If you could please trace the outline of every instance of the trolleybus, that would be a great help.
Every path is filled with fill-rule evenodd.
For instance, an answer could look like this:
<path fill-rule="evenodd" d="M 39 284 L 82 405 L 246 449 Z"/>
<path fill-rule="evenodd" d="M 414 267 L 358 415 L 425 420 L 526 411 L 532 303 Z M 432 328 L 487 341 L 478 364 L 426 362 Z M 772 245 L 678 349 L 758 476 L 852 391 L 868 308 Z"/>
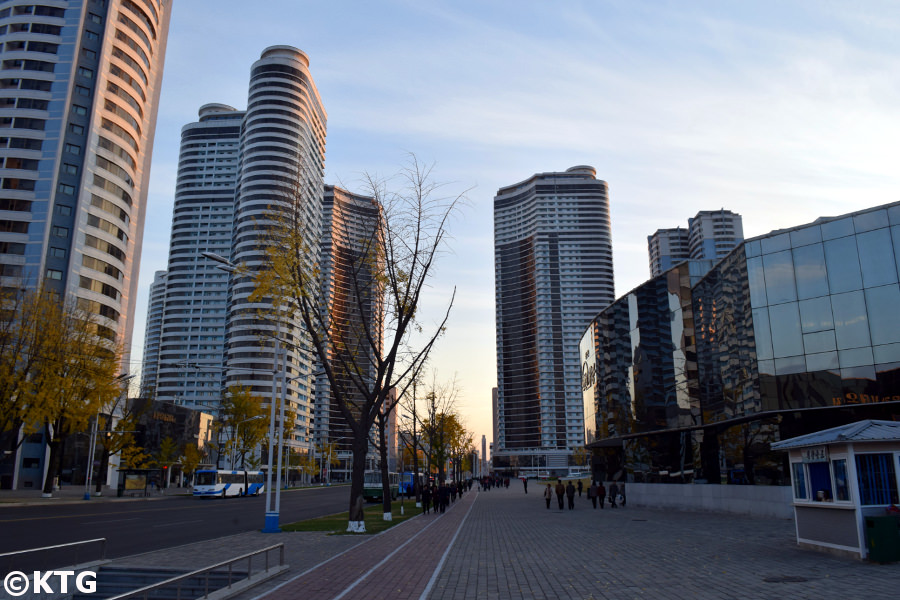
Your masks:
<path fill-rule="evenodd" d="M 265 473 L 261 471 L 229 470 L 198 470 L 195 474 L 195 482 L 192 494 L 196 497 L 221 497 L 258 495 L 265 490 Z"/>

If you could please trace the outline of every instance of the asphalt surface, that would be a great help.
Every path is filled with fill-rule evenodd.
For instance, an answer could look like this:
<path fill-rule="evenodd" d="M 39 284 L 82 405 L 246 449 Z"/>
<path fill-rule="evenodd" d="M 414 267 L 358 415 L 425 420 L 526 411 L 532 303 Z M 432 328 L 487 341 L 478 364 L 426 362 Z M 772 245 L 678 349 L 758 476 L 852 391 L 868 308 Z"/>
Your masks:
<path fill-rule="evenodd" d="M 183 497 L 171 497 L 147 501 L 105 502 L 85 502 L 81 504 L 5 506 L 0 510 L 0 553 L 98 538 L 107 537 L 106 558 L 113 558 L 167 548 L 244 532 L 260 530 L 263 526 L 265 510 L 265 495 L 257 497 L 220 499 Z M 347 510 L 349 487 L 326 487 L 283 491 L 281 497 L 281 524 L 289 523 Z"/>

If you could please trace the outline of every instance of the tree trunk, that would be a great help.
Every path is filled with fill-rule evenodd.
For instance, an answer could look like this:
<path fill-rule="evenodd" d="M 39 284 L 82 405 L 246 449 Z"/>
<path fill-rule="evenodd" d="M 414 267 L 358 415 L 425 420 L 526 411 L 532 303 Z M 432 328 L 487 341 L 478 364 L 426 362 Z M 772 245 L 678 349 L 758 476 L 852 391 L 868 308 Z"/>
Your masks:
<path fill-rule="evenodd" d="M 351 487 L 348 525 L 347 532 L 365 533 L 363 488 L 366 462 L 366 456 L 368 448 L 368 436 L 353 439 L 353 450 L 351 476 Z"/>
<path fill-rule="evenodd" d="M 53 492 L 54 482 L 59 473 L 62 457 L 62 453 L 64 437 L 57 435 L 50 436 L 50 427 L 48 423 L 45 427 L 45 435 L 51 439 L 50 444 L 50 454 L 47 472 L 42 492 L 44 497 L 51 497 Z M 92 464 L 88 464 L 88 468 L 92 468 Z M 93 461 L 89 459 L 89 463 Z"/>
<path fill-rule="evenodd" d="M 108 463 L 110 456 L 109 450 L 104 446 L 102 450 L 98 472 L 96 473 L 95 480 L 95 491 L 98 496 L 102 494 L 102 486 L 105 482 L 108 475 L 109 467 Z"/>

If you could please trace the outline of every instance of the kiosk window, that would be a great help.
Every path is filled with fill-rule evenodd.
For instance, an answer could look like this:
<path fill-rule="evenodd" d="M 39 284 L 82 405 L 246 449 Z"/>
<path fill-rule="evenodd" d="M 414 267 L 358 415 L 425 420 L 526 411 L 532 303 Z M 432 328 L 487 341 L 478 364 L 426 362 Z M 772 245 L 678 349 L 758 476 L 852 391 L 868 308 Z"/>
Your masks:
<path fill-rule="evenodd" d="M 863 454 L 856 457 L 858 480 L 862 505 L 885 505 L 898 503 L 898 494 L 895 468 L 892 454 Z"/>
<path fill-rule="evenodd" d="M 793 477 L 794 497 L 797 499 L 808 499 L 805 476 L 804 467 L 803 463 L 792 463 Z"/>
<path fill-rule="evenodd" d="M 810 481 L 810 486 L 816 501 L 828 501 L 833 499 L 831 480 L 829 468 L 829 463 L 825 462 L 818 462 L 807 464 Z"/>
<path fill-rule="evenodd" d="M 846 459 L 838 459 L 832 461 L 832 470 L 834 478 L 834 493 L 836 501 L 851 501 L 847 474 Z"/>

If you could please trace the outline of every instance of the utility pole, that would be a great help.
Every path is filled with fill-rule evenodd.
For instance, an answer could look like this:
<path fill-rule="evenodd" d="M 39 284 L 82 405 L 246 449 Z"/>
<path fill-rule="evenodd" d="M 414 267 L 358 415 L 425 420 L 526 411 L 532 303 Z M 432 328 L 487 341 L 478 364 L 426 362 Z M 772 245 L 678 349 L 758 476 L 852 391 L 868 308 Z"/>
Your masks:
<path fill-rule="evenodd" d="M 414 486 L 416 505 L 417 508 L 421 508 L 422 504 L 421 499 L 421 491 L 419 481 L 418 448 L 417 425 L 416 402 L 416 386 L 417 382 L 414 378 L 413 383 L 412 405 L 413 439 L 414 477 Z"/>

